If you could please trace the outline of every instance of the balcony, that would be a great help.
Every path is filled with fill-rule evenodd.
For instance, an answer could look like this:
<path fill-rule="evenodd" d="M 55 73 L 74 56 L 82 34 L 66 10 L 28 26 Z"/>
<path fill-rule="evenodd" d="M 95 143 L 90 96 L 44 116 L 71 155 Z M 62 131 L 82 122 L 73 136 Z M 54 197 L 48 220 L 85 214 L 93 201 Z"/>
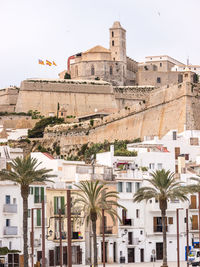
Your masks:
<path fill-rule="evenodd" d="M 17 204 L 4 204 L 4 205 L 3 209 L 4 213 L 17 213 Z"/>
<path fill-rule="evenodd" d="M 132 219 L 124 219 L 121 225 L 119 226 L 133 226 L 134 224 L 134 220 Z"/>
<path fill-rule="evenodd" d="M 162 225 L 154 225 L 154 232 L 160 232 L 158 233 L 162 232 Z M 166 231 L 168 231 L 168 226 L 166 226 Z"/>
<path fill-rule="evenodd" d="M 17 235 L 18 234 L 18 230 L 17 226 L 6 226 L 4 229 L 4 235 Z"/>
<path fill-rule="evenodd" d="M 104 229 L 105 234 L 112 234 L 113 232 L 112 228 L 114 227 L 110 226 L 106 226 Z M 100 234 L 103 234 L 103 230 L 101 226 L 101 229 Z"/>

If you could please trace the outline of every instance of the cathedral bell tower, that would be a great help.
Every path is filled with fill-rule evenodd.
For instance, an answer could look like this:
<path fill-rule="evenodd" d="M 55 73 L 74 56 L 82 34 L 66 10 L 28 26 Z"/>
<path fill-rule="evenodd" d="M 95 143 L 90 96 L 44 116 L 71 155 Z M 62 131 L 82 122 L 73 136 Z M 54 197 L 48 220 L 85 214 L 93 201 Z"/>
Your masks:
<path fill-rule="evenodd" d="M 110 48 L 112 59 L 112 60 L 116 61 L 120 61 L 126 63 L 126 30 L 122 28 L 120 23 L 121 22 L 117 21 L 113 24 L 112 28 L 108 29 L 110 30 Z"/>

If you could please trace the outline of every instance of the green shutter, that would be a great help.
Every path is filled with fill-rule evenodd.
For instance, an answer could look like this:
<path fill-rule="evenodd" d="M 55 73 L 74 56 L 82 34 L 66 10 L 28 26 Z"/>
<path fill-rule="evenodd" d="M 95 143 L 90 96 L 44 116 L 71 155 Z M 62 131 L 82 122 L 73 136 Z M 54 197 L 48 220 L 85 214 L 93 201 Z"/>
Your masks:
<path fill-rule="evenodd" d="M 34 197 L 34 203 L 40 203 L 39 200 L 39 187 L 35 187 L 35 191 L 34 194 L 35 192 Z"/>
<path fill-rule="evenodd" d="M 37 209 L 37 226 L 41 226 L 41 210 L 39 209 Z"/>
<path fill-rule="evenodd" d="M 57 213 L 57 197 L 54 197 L 54 215 L 58 214 Z"/>
<path fill-rule="evenodd" d="M 65 205 L 64 201 L 64 197 L 61 197 L 61 213 L 64 214 L 65 214 L 65 206 L 63 205 Z"/>
<path fill-rule="evenodd" d="M 44 187 L 41 187 L 41 201 L 45 200 L 44 199 Z"/>
<path fill-rule="evenodd" d="M 33 187 L 31 187 L 31 193 L 33 196 Z"/>

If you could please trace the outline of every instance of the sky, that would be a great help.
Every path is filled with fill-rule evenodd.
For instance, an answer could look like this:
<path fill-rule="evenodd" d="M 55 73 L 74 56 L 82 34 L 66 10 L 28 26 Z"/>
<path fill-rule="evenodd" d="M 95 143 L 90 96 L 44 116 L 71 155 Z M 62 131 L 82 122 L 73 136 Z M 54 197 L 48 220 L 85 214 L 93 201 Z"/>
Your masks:
<path fill-rule="evenodd" d="M 0 0 L 0 89 L 15 85 L 19 87 L 21 81 L 28 78 L 58 78 L 58 73 L 67 68 L 67 59 L 70 55 L 90 49 L 94 46 L 99 45 L 109 48 L 109 29 L 113 24 L 114 21 L 120 21 L 122 27 L 126 29 L 127 33 L 127 55 L 137 61 L 144 62 L 145 56 L 158 55 L 168 55 L 184 63 L 189 59 L 190 64 L 200 64 L 200 45 L 199 22 L 200 0 L 85 0 Z M 57 65 L 56 67 L 43 66 L 38 64 L 38 59 L 47 60 L 54 60 Z"/>

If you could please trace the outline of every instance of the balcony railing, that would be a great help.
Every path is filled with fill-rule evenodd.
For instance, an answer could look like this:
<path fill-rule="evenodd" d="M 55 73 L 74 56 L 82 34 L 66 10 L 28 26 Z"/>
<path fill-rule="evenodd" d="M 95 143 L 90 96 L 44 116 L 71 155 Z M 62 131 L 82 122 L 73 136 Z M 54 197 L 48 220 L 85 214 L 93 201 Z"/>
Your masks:
<path fill-rule="evenodd" d="M 4 211 L 6 213 L 17 213 L 17 204 L 4 204 L 3 212 Z"/>
<path fill-rule="evenodd" d="M 134 224 L 134 223 L 133 219 L 124 219 L 124 221 L 123 221 L 121 226 L 133 226 Z"/>
<path fill-rule="evenodd" d="M 6 226 L 4 229 L 4 235 L 17 235 L 18 234 L 18 230 L 17 226 Z"/>
<path fill-rule="evenodd" d="M 154 232 L 162 232 L 162 225 L 154 225 Z M 166 231 L 168 231 L 168 226 L 166 226 Z"/>
<path fill-rule="evenodd" d="M 104 230 L 105 234 L 112 234 L 113 233 L 113 229 L 112 228 L 114 227 L 110 226 L 106 226 L 105 228 L 104 226 Z M 101 226 L 101 229 L 100 234 L 103 234 L 103 230 Z"/>
<path fill-rule="evenodd" d="M 54 236 L 54 240 L 59 240 L 60 238 L 60 233 L 58 232 L 56 232 Z M 62 236 L 62 239 L 67 239 L 67 232 L 63 232 L 65 231 L 61 232 Z"/>

